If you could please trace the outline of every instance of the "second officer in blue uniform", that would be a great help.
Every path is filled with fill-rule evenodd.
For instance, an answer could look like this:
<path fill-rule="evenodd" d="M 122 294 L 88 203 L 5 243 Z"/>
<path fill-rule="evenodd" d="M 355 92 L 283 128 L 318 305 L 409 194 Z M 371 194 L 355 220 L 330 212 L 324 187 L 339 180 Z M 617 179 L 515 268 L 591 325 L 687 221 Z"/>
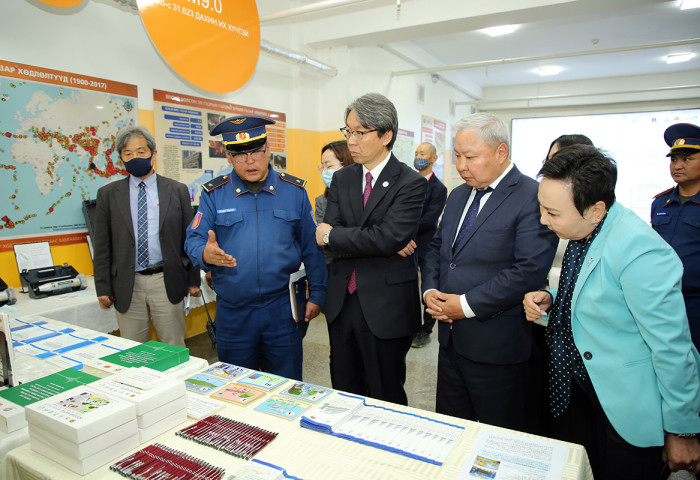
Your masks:
<path fill-rule="evenodd" d="M 297 272 L 303 262 L 309 286 L 309 296 L 303 321 L 308 321 L 317 316 L 325 300 L 327 276 L 324 257 L 315 240 L 315 224 L 304 181 L 290 175 L 276 172 L 268 162 L 266 125 L 276 123 L 265 117 L 249 115 L 226 118 L 212 129 L 210 135 L 222 135 L 228 161 L 233 167 L 231 174 L 218 177 L 204 185 L 198 211 L 188 229 L 185 250 L 196 267 L 212 272 L 213 288 L 217 294 L 216 327 L 218 360 L 258 370 L 260 347 L 269 372 L 290 378 L 302 379 L 302 332 L 292 316 L 289 285 L 290 275 Z"/>
<path fill-rule="evenodd" d="M 660 193 L 654 199 L 651 210 L 651 226 L 670 244 L 682 261 L 684 270 L 682 280 L 682 289 L 693 343 L 700 351 L 700 128 L 695 125 L 682 123 L 670 126 L 664 133 L 664 139 L 670 147 L 670 173 L 677 186 Z"/>

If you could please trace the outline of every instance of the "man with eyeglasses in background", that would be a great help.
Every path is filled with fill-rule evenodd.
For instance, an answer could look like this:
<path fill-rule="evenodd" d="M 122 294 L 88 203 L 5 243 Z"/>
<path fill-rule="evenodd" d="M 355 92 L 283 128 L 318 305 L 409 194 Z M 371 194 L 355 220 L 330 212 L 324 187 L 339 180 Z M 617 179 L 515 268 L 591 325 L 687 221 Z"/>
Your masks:
<path fill-rule="evenodd" d="M 266 125 L 276 123 L 266 117 L 247 115 L 224 119 L 211 130 L 210 136 L 222 135 L 228 162 L 233 168 L 231 174 L 218 177 L 204 184 L 198 211 L 188 229 L 185 249 L 195 265 L 212 273 L 213 288 L 217 294 L 216 327 L 217 353 L 220 361 L 258 370 L 262 352 L 268 372 L 290 378 L 302 380 L 302 330 L 293 317 L 289 286 L 290 275 L 297 272 L 303 261 L 309 286 L 309 297 L 302 322 L 307 322 L 317 316 L 325 300 L 327 274 L 324 257 L 314 240 L 315 224 L 310 203 L 304 187 L 306 182 L 290 175 L 276 172 L 269 163 Z"/>
<path fill-rule="evenodd" d="M 334 255 L 329 271 L 328 299 L 324 308 L 329 330 L 333 387 L 344 391 L 405 405 L 407 401 L 404 385 L 406 376 L 406 355 L 421 324 L 417 268 L 414 239 L 418 228 L 427 182 L 415 171 L 398 160 L 391 152 L 398 130 L 398 116 L 394 106 L 384 95 L 369 93 L 353 101 L 345 110 L 345 127 L 341 128 L 355 164 L 340 169 L 333 175 L 324 220 L 316 229 L 316 240 L 319 245 L 327 245 Z"/>

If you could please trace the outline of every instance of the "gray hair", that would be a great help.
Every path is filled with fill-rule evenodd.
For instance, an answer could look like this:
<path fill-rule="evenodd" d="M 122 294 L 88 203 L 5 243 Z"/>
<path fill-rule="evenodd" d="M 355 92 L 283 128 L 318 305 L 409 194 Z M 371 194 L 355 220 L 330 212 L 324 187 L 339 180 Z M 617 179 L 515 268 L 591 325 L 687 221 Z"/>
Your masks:
<path fill-rule="evenodd" d="M 115 150 L 119 156 L 121 152 L 126 146 L 133 136 L 138 136 L 143 137 L 152 153 L 156 150 L 156 145 L 155 138 L 148 129 L 140 125 L 136 126 L 131 125 L 122 129 L 117 133 L 115 141 Z"/>
<path fill-rule="evenodd" d="M 502 119 L 490 113 L 481 112 L 472 114 L 462 118 L 454 125 L 453 129 L 456 135 L 459 131 L 464 130 L 472 129 L 476 130 L 479 140 L 495 147 L 504 142 L 510 155 L 510 136 L 508 127 Z"/>
<path fill-rule="evenodd" d="M 371 129 L 376 129 L 379 137 L 383 136 L 387 131 L 392 131 L 392 138 L 387 147 L 390 151 L 396 139 L 398 130 L 398 115 L 395 107 L 391 101 L 386 97 L 378 93 L 368 93 L 354 100 L 345 110 L 345 118 L 346 122 L 351 110 L 359 122 L 364 128 Z"/>

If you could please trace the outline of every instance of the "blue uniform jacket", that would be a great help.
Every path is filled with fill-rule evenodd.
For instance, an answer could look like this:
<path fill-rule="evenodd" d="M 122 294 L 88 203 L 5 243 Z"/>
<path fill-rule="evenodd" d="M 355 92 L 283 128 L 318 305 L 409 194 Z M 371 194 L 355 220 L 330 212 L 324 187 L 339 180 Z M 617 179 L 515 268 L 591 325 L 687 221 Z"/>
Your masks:
<path fill-rule="evenodd" d="M 664 445 L 664 430 L 674 433 L 700 433 L 700 376 L 698 372 L 700 357 L 691 342 L 680 287 L 682 265 L 675 252 L 634 213 L 616 202 L 609 211 L 600 232 L 590 245 L 576 282 L 571 301 L 571 325 L 575 344 L 582 358 L 606 416 L 619 435 L 630 444 L 640 447 Z M 551 292 L 555 299 L 556 289 Z"/>
<path fill-rule="evenodd" d="M 678 186 L 657 196 L 651 206 L 651 220 L 652 226 L 674 249 L 684 264 L 683 286 L 684 294 L 700 298 L 700 191 L 681 208 L 679 199 Z"/>
<path fill-rule="evenodd" d="M 316 245 L 313 213 L 306 191 L 296 178 L 276 172 L 271 166 L 265 185 L 258 194 L 251 193 L 234 171 L 225 181 L 223 176 L 210 183 L 223 183 L 208 192 L 203 190 L 198 211 L 188 229 L 185 250 L 197 268 L 212 272 L 213 286 L 219 300 L 233 307 L 242 307 L 287 292 L 290 274 L 296 272 L 303 261 L 309 285 L 309 301 L 321 306 L 325 302 L 327 278 L 326 264 L 321 249 Z M 214 230 L 219 247 L 235 258 L 237 267 L 223 267 L 205 264 L 201 257 L 208 239 L 208 230 Z"/>

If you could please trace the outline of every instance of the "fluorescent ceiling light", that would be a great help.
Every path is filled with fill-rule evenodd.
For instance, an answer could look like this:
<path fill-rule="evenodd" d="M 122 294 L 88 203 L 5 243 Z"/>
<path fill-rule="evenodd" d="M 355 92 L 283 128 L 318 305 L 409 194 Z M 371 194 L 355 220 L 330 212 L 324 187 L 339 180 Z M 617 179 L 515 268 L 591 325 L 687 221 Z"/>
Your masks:
<path fill-rule="evenodd" d="M 538 68 L 534 70 L 541 76 L 547 76 L 559 74 L 560 72 L 564 70 L 564 68 L 559 66 L 549 65 L 551 66 L 544 66 L 538 67 Z"/>
<path fill-rule="evenodd" d="M 680 9 L 683 10 L 696 8 L 700 8 L 700 0 L 681 0 Z"/>
<path fill-rule="evenodd" d="M 482 32 L 486 33 L 492 37 L 504 35 L 512 33 L 518 28 L 518 25 L 503 25 L 499 26 L 496 26 L 482 29 Z"/>
<path fill-rule="evenodd" d="M 694 57 L 694 53 L 687 52 L 685 53 L 673 54 L 666 56 L 666 63 L 671 64 L 680 63 L 688 61 Z"/>

